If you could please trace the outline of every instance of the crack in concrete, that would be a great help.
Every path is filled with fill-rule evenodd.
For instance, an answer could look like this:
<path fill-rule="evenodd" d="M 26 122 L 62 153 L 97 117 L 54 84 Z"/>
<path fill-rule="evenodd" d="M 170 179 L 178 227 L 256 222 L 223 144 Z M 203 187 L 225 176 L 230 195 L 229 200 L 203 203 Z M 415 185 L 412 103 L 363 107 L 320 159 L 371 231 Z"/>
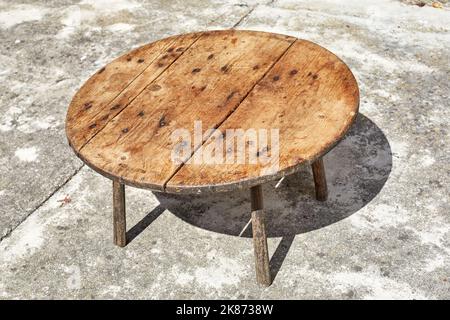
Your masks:
<path fill-rule="evenodd" d="M 244 15 L 232 26 L 232 30 L 233 29 L 239 26 L 244 20 L 248 18 L 251 14 L 258 6 L 263 5 L 269 6 L 274 4 L 276 0 L 270 0 L 269 2 L 263 3 L 259 3 L 255 5 Z"/>
<path fill-rule="evenodd" d="M 256 7 L 260 4 L 256 4 L 258 5 L 253 6 L 247 13 L 240 18 L 238 22 L 233 25 L 232 28 L 233 29 L 237 27 L 256 9 Z"/>
<path fill-rule="evenodd" d="M 5 239 L 7 238 L 23 223 L 34 213 L 39 209 L 51 198 L 69 182 L 71 181 L 74 176 L 78 174 L 85 165 L 84 162 L 80 167 L 75 170 L 64 182 L 56 187 L 47 197 L 31 210 L 29 214 L 28 214 L 18 223 L 13 227 L 9 228 L 8 232 L 4 235 L 0 237 L 0 243 Z"/>

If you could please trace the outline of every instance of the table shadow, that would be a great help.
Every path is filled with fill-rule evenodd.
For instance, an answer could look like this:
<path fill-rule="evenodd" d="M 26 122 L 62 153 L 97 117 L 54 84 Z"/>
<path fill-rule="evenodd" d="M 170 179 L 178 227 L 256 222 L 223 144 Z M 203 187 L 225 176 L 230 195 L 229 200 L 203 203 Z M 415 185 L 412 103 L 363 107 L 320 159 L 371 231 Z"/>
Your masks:
<path fill-rule="evenodd" d="M 329 192 L 328 200 L 324 202 L 315 201 L 313 179 L 310 167 L 306 166 L 300 171 L 285 178 L 276 189 L 277 180 L 263 185 L 264 199 L 264 209 L 266 213 L 266 227 L 268 237 L 283 237 L 271 260 L 271 266 L 275 274 L 280 267 L 296 235 L 318 229 L 339 221 L 353 214 L 370 202 L 380 191 L 388 178 L 392 167 L 392 157 L 390 145 L 382 130 L 373 122 L 360 113 L 354 124 L 342 141 L 324 157 L 324 161 Z M 234 192 L 193 195 L 179 195 L 155 193 L 160 205 L 181 219 L 200 228 L 224 234 L 236 236 L 251 237 L 250 210 L 250 198 L 247 190 L 238 190 Z"/>

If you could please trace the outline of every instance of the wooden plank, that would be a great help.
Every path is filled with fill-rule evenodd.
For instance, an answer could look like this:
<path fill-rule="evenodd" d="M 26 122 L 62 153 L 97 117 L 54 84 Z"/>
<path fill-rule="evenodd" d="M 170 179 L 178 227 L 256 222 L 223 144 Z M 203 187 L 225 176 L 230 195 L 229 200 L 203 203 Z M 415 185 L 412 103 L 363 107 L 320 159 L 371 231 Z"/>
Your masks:
<path fill-rule="evenodd" d="M 120 247 L 125 247 L 127 243 L 126 238 L 126 218 L 125 195 L 125 186 L 116 180 L 113 180 L 113 228 L 114 244 Z"/>
<path fill-rule="evenodd" d="M 94 74 L 82 87 L 74 97 L 70 105 L 66 121 L 66 132 L 71 146 L 77 152 L 114 117 L 119 113 L 144 90 L 146 86 L 155 79 L 193 43 L 201 34 L 195 33 L 167 38 L 138 48 L 118 58 Z"/>
<path fill-rule="evenodd" d="M 263 191 L 261 185 L 256 185 L 250 189 L 252 229 L 254 250 L 255 268 L 257 283 L 268 287 L 272 281 L 270 271 L 269 256 L 266 231 L 265 226 L 265 214 L 263 210 Z"/>
<path fill-rule="evenodd" d="M 215 142 L 228 129 L 279 129 L 279 157 L 270 157 L 272 151 L 268 142 L 266 146 L 258 146 L 257 157 L 265 153 L 270 159 L 266 164 L 261 163 L 251 164 L 247 161 L 243 164 L 204 164 L 186 163 L 170 180 L 166 186 L 166 192 L 179 192 L 196 193 L 206 191 L 223 191 L 255 185 L 295 172 L 304 162 L 311 162 L 325 153 L 341 139 L 356 117 L 359 103 L 359 94 L 356 81 L 347 66 L 332 53 L 313 43 L 298 39 L 252 91 L 230 117 L 220 126 L 218 131 L 205 142 L 204 147 Z M 235 151 L 248 154 L 250 145 L 258 145 L 258 138 L 249 137 L 241 149 L 235 145 Z"/>
<path fill-rule="evenodd" d="M 323 163 L 323 159 L 319 158 L 311 164 L 314 179 L 315 187 L 316 199 L 320 201 L 324 201 L 327 199 L 328 195 L 327 185 L 324 165 Z"/>
<path fill-rule="evenodd" d="M 175 129 L 185 128 L 193 135 L 194 120 L 202 120 L 204 130 L 216 127 L 231 114 L 247 94 L 296 39 L 290 37 L 258 32 L 228 30 L 205 33 L 157 79 L 148 87 L 119 114 L 114 118 L 80 150 L 79 156 L 94 169 L 109 177 L 118 177 L 127 184 L 163 191 L 164 185 L 180 165 L 171 161 L 171 155 L 175 142 L 170 138 Z M 204 141 L 196 142 L 191 139 L 191 147 L 196 148 Z"/>
<path fill-rule="evenodd" d="M 269 256 L 268 249 L 266 232 L 265 227 L 265 214 L 263 210 L 252 211 L 252 228 L 254 249 L 256 278 L 258 283 L 264 286 L 269 286 L 272 281 L 270 271 Z"/>
<path fill-rule="evenodd" d="M 261 210 L 263 209 L 263 195 L 262 186 L 260 185 L 253 186 L 255 187 L 250 188 L 251 200 L 251 209 L 252 211 Z"/>

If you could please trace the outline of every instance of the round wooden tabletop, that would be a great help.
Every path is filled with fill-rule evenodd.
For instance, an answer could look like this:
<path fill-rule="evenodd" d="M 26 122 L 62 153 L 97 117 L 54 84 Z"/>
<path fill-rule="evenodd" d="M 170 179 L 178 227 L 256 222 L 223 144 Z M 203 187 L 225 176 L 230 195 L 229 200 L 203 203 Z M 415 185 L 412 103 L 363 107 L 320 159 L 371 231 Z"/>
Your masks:
<path fill-rule="evenodd" d="M 331 52 L 314 43 L 284 35 L 251 31 L 223 30 L 173 36 L 138 48 L 118 58 L 96 72 L 75 95 L 69 107 L 66 122 L 66 133 L 71 146 L 79 157 L 94 170 L 112 179 L 117 179 L 126 184 L 158 191 L 196 193 L 206 191 L 224 191 L 236 188 L 249 187 L 295 172 L 303 163 L 310 163 L 330 150 L 344 135 L 358 114 L 359 92 L 355 78 L 347 66 Z"/>

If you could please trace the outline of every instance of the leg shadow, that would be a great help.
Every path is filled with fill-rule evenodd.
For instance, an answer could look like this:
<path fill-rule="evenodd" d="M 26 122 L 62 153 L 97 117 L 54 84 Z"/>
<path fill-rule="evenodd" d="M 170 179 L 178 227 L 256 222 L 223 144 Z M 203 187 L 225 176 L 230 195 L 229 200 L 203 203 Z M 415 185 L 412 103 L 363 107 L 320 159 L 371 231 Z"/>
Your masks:
<path fill-rule="evenodd" d="M 142 219 L 129 230 L 126 232 L 127 244 L 128 244 L 132 241 L 143 231 L 155 220 L 163 213 L 165 209 L 159 205 L 151 211 Z"/>
<path fill-rule="evenodd" d="M 324 202 L 315 201 L 314 184 L 310 166 L 308 165 L 298 172 L 285 178 L 279 188 L 275 188 L 277 181 L 264 184 L 264 209 L 266 213 L 266 227 L 268 237 L 286 237 L 286 240 L 282 240 L 272 259 L 274 268 L 279 269 L 292 241 L 294 235 L 307 232 L 324 227 L 339 221 L 355 213 L 369 203 L 381 190 L 388 178 L 392 167 L 392 157 L 390 145 L 382 130 L 373 122 L 360 113 L 354 124 L 343 140 L 324 157 L 324 162 L 329 192 L 328 200 Z M 200 228 L 229 235 L 251 237 L 248 225 L 250 217 L 250 201 L 249 192 L 239 190 L 234 192 L 196 195 L 175 195 L 155 193 L 162 206 L 181 219 Z"/>
<path fill-rule="evenodd" d="M 269 263 L 272 279 L 273 280 L 275 279 L 277 274 L 281 267 L 294 240 L 295 236 L 296 235 L 289 235 L 291 236 L 286 236 L 282 238 L 271 258 Z"/>

